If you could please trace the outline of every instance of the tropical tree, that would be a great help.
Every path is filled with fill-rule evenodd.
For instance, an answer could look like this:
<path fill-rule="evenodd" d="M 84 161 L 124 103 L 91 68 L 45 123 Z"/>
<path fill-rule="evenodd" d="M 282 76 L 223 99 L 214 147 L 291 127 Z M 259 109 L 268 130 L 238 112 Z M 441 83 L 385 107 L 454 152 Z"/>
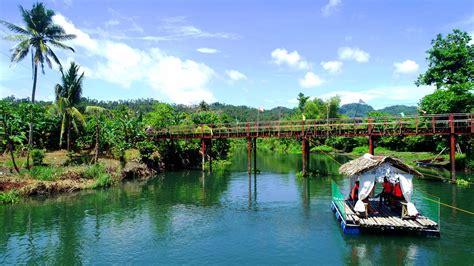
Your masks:
<path fill-rule="evenodd" d="M 61 42 L 74 39 L 76 35 L 70 34 L 66 34 L 65 30 L 59 25 L 55 24 L 52 19 L 55 14 L 52 10 L 46 9 L 42 3 L 35 3 L 31 10 L 27 10 L 20 6 L 20 11 L 25 27 L 21 27 L 0 19 L 0 23 L 16 34 L 5 37 L 7 40 L 18 41 L 17 45 L 12 49 L 11 62 L 16 63 L 25 58 L 30 51 L 33 71 L 33 84 L 31 102 L 34 103 L 36 90 L 38 65 L 40 65 L 44 75 L 44 62 L 46 62 L 51 69 L 52 67 L 52 61 L 58 65 L 60 70 L 62 70 L 61 64 L 57 56 L 51 48 L 53 46 L 57 48 L 70 50 L 74 52 L 73 48 Z M 33 145 L 33 116 L 31 116 L 28 143 L 30 147 Z"/>
<path fill-rule="evenodd" d="M 61 118 L 60 147 L 62 144 L 64 134 L 67 134 L 67 151 L 71 150 L 71 133 L 72 127 L 79 134 L 78 124 L 83 125 L 85 124 L 84 118 L 76 107 L 80 101 L 82 93 L 82 83 L 85 73 L 79 74 L 79 66 L 73 62 L 71 62 L 70 66 L 66 73 L 61 76 L 62 83 L 55 86 L 56 101 L 54 106 L 55 110 Z"/>
<path fill-rule="evenodd" d="M 92 163 L 97 163 L 100 150 L 100 129 L 103 122 L 102 122 L 106 116 L 110 115 L 110 111 L 107 109 L 102 107 L 96 106 L 87 106 L 85 110 L 86 115 L 87 114 L 92 115 L 93 119 L 93 121 L 95 124 L 95 140 L 94 155 L 92 159 Z"/>
<path fill-rule="evenodd" d="M 474 88 L 474 44 L 471 43 L 471 36 L 466 32 L 456 29 L 445 37 L 440 34 L 432 41 L 432 47 L 427 52 L 428 70 L 419 76 L 415 83 L 417 86 L 424 85 L 432 85 L 436 86 L 436 91 L 432 94 L 427 95 L 420 101 L 420 108 L 430 113 L 463 112 L 470 112 L 474 105 L 474 99 L 472 91 Z"/>
<path fill-rule="evenodd" d="M 14 155 L 15 149 L 15 144 L 21 145 L 26 138 L 24 131 L 20 130 L 22 123 L 19 110 L 10 103 L 4 100 L 0 100 L 0 128 L 1 144 L 6 146 L 6 148 L 10 153 L 13 166 L 17 173 L 21 173 L 16 163 Z"/>

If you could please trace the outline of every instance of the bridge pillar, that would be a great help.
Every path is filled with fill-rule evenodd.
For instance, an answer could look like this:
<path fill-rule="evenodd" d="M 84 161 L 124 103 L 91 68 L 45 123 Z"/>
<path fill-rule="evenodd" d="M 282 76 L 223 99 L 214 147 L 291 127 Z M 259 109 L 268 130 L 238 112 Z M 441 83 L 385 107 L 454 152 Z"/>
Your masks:
<path fill-rule="evenodd" d="M 202 171 L 205 171 L 205 140 L 203 137 L 201 140 L 202 147 L 201 147 L 202 163 Z"/>
<path fill-rule="evenodd" d="M 449 116 L 450 136 L 450 154 L 451 174 L 451 179 L 452 181 L 456 181 L 455 161 L 455 139 L 454 122 L 454 118 L 453 114 L 450 114 Z"/>
<path fill-rule="evenodd" d="M 252 141 L 250 137 L 248 137 L 248 162 L 247 166 L 248 174 L 251 174 L 251 151 Z"/>
<path fill-rule="evenodd" d="M 209 171 L 211 174 L 212 170 L 212 138 L 210 138 L 209 141 L 208 157 L 209 161 Z"/>
<path fill-rule="evenodd" d="M 306 176 L 309 169 L 309 146 L 308 139 L 304 137 L 302 140 L 302 170 L 303 176 Z"/>
<path fill-rule="evenodd" d="M 253 156 L 254 158 L 253 157 L 254 165 L 254 172 L 256 175 L 257 169 L 257 138 L 255 138 L 257 137 L 253 138 Z"/>
<path fill-rule="evenodd" d="M 369 148 L 368 153 L 372 155 L 374 155 L 374 149 L 373 142 L 373 138 L 371 134 L 370 133 L 368 137 L 369 139 Z"/>

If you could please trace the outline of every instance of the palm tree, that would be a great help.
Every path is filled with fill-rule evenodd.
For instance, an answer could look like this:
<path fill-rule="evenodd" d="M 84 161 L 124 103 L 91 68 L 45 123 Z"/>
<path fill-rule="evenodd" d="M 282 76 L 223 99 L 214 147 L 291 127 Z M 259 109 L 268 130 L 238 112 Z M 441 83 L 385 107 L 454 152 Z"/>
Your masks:
<path fill-rule="evenodd" d="M 60 146 L 62 145 L 63 137 L 66 132 L 67 136 L 67 150 L 71 151 L 71 129 L 73 128 L 79 134 L 78 124 L 84 125 L 85 124 L 83 116 L 76 107 L 80 101 L 82 93 L 82 82 L 84 77 L 84 73 L 79 75 L 79 66 L 73 62 L 71 62 L 70 66 L 66 73 L 61 75 L 62 84 L 56 84 L 55 89 L 56 99 L 55 108 L 61 119 Z"/>
<path fill-rule="evenodd" d="M 105 120 L 103 119 L 105 115 L 110 115 L 110 111 L 107 109 L 102 107 L 96 106 L 87 106 L 85 110 L 85 113 L 92 115 L 93 115 L 95 124 L 95 141 L 94 156 L 92 159 L 92 163 L 96 164 L 98 160 L 100 141 L 99 142 L 100 135 L 100 129 L 101 121 Z"/>
<path fill-rule="evenodd" d="M 25 10 L 21 5 L 19 9 L 26 27 L 21 27 L 5 21 L 0 20 L 0 24 L 4 25 L 15 34 L 6 37 L 5 39 L 20 42 L 12 49 L 11 62 L 15 63 L 19 62 L 27 56 L 31 50 L 31 56 L 33 72 L 33 86 L 32 90 L 31 103 L 35 103 L 35 94 L 36 90 L 38 65 L 40 65 L 44 75 L 44 61 L 52 69 L 52 62 L 58 65 L 62 73 L 62 67 L 58 58 L 51 48 L 52 46 L 63 49 L 68 49 L 74 52 L 74 49 L 62 43 L 62 41 L 72 40 L 76 36 L 72 34 L 66 34 L 65 30 L 60 25 L 54 24 L 52 18 L 55 14 L 53 10 L 46 9 L 42 3 L 35 3 L 31 10 Z M 31 115 L 28 143 L 30 147 L 33 145 L 33 115 Z"/>

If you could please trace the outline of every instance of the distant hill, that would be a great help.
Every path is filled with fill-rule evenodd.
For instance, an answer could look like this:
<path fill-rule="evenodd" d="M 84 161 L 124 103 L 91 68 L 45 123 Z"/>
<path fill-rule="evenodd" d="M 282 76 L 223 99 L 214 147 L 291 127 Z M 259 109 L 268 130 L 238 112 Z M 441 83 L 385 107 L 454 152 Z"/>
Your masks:
<path fill-rule="evenodd" d="M 258 115 L 258 119 L 262 121 L 277 120 L 286 116 L 291 115 L 296 111 L 285 107 L 276 107 L 259 113 L 257 108 L 254 108 L 246 106 L 238 106 L 227 104 L 219 103 L 218 102 L 210 104 L 210 109 L 214 111 L 221 112 L 228 115 L 230 118 L 235 119 L 241 122 L 248 121 L 256 121 Z"/>
<path fill-rule="evenodd" d="M 415 115 L 418 113 L 417 108 L 416 106 L 396 105 L 392 105 L 394 106 L 389 106 L 379 110 L 377 111 L 381 112 L 388 113 L 392 115 L 399 115 L 403 112 L 406 115 Z"/>
<path fill-rule="evenodd" d="M 360 117 L 368 116 L 368 112 L 376 111 L 386 113 L 392 115 L 399 115 L 403 112 L 406 115 L 413 115 L 417 114 L 417 106 L 396 105 L 390 106 L 377 110 L 375 110 L 372 106 L 365 104 L 352 103 L 346 104 L 341 106 L 339 112 L 340 114 L 350 116 L 348 117 L 353 117 L 357 111 L 357 116 Z"/>
<path fill-rule="evenodd" d="M 365 104 L 353 103 L 349 103 L 351 104 L 346 104 L 341 106 L 339 110 L 339 114 L 346 115 L 350 117 L 355 117 L 353 116 L 362 117 L 367 116 L 368 112 L 375 111 L 373 107 L 369 105 Z"/>

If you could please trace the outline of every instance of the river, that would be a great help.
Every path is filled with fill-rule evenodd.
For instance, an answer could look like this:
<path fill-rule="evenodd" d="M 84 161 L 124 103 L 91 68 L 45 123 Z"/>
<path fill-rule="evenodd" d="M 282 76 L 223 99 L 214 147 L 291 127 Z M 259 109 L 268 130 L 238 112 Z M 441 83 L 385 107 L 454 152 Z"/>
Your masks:
<path fill-rule="evenodd" d="M 15 205 L 0 206 L 0 264 L 123 264 L 274 264 L 371 264 L 474 265 L 474 216 L 441 206 L 441 238 L 372 235 L 352 236 L 343 235 L 330 208 L 331 198 L 331 179 L 335 180 L 343 187 L 348 180 L 336 174 L 339 164 L 324 155 L 311 154 L 311 168 L 317 168 L 323 173 L 323 177 L 308 180 L 300 179 L 295 176 L 301 164 L 300 155 L 277 155 L 270 153 L 259 152 L 257 164 L 262 173 L 249 177 L 246 172 L 246 154 L 236 154 L 231 172 L 204 174 L 198 171 L 168 172 L 146 182 L 131 182 L 105 190 L 77 192 L 73 194 L 26 199 Z M 443 202 L 474 211 L 474 187 L 460 187 L 440 182 L 416 180 L 414 185 L 431 194 L 438 195 Z M 338 161 L 344 161 L 344 157 L 337 157 Z"/>

